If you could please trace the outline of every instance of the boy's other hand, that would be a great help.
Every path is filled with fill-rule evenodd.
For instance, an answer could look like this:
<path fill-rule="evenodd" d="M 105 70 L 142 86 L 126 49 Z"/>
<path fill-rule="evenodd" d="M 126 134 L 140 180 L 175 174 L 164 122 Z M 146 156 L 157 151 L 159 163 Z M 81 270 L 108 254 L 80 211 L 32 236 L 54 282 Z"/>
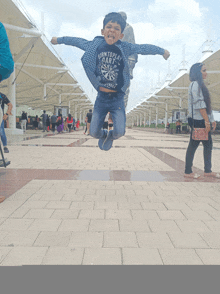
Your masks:
<path fill-rule="evenodd" d="M 52 37 L 51 42 L 53 45 L 59 44 L 57 42 L 57 37 Z"/>
<path fill-rule="evenodd" d="M 166 61 L 169 57 L 170 55 L 170 54 L 168 50 L 165 50 L 163 57 Z"/>

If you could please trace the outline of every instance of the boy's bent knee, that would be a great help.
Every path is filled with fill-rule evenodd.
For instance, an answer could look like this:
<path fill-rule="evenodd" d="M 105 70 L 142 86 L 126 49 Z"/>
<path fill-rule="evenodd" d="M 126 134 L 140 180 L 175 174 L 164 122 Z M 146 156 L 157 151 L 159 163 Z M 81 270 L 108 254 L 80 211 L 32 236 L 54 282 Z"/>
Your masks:
<path fill-rule="evenodd" d="M 90 131 L 89 131 L 91 136 L 98 139 L 100 136 L 100 132 L 98 131 L 92 130 L 90 127 Z"/>
<path fill-rule="evenodd" d="M 124 132 L 120 132 L 116 134 L 113 134 L 113 140 L 119 139 L 121 137 L 125 135 L 125 130 Z"/>

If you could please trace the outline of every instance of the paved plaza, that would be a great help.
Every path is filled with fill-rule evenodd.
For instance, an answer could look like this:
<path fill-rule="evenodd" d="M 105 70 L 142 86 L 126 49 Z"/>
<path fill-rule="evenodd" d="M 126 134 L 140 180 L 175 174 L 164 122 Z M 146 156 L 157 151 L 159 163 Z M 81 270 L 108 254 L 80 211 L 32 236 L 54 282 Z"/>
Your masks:
<path fill-rule="evenodd" d="M 138 128 L 126 129 L 126 135 L 113 143 L 113 148 L 107 152 L 98 149 L 98 140 L 83 134 L 83 130 L 53 135 L 39 131 L 29 131 L 23 136 L 9 137 L 9 152 L 6 156 L 12 163 L 6 168 L 0 168 L 0 195 L 5 196 L 6 200 L 0 204 L 0 266 L 43 265 L 136 264 L 152 265 L 173 264 L 220 264 L 220 179 L 201 178 L 194 180 L 184 178 L 184 164 L 189 135 L 177 134 L 170 134 Z M 220 172 L 220 135 L 214 135 L 213 172 Z M 197 150 L 194 162 L 194 171 L 203 175 L 203 150 L 202 145 Z"/>

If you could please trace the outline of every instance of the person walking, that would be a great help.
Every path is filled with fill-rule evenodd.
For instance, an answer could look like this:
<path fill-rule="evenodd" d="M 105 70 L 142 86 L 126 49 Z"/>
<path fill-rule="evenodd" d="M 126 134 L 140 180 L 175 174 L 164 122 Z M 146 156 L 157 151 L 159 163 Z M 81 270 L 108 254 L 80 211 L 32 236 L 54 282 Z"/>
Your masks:
<path fill-rule="evenodd" d="M 64 128 L 62 115 L 61 113 L 58 117 L 56 123 L 57 121 L 57 132 L 59 133 L 63 132 L 63 126 Z"/>
<path fill-rule="evenodd" d="M 124 12 L 119 12 L 125 21 L 126 22 L 126 26 L 123 32 L 124 37 L 120 40 L 123 42 L 128 42 L 134 44 L 135 44 L 135 39 L 133 27 L 128 23 L 127 22 L 127 14 Z M 130 79 L 133 79 L 133 71 L 135 66 L 138 61 L 138 54 L 133 54 L 128 57 L 128 61 L 130 73 Z M 125 108 L 127 107 L 128 99 L 130 91 L 130 85 L 126 90 L 124 99 L 125 103 Z"/>
<path fill-rule="evenodd" d="M 25 133 L 26 132 L 27 120 L 27 115 L 24 110 L 23 112 L 22 110 L 21 123 L 21 128 L 24 132 Z"/>
<path fill-rule="evenodd" d="M 80 122 L 78 118 L 76 125 L 77 130 L 79 130 Z"/>
<path fill-rule="evenodd" d="M 67 122 L 69 131 L 70 133 L 72 128 L 73 122 L 73 118 L 70 113 L 69 115 L 68 113 Z"/>
<path fill-rule="evenodd" d="M 54 135 L 55 133 L 55 129 L 56 125 L 57 117 L 55 114 L 55 112 L 51 117 L 52 131 Z"/>
<path fill-rule="evenodd" d="M 209 92 L 204 82 L 207 76 L 206 66 L 202 63 L 196 63 L 191 67 L 189 76 L 191 83 L 189 87 L 188 104 L 188 121 L 191 129 L 196 128 L 204 128 L 208 134 L 208 140 L 196 140 L 192 139 L 192 133 L 191 131 L 190 139 L 186 154 L 185 165 L 185 177 L 190 178 L 197 178 L 200 176 L 192 172 L 192 168 L 194 156 L 197 149 L 201 141 L 202 142 L 204 150 L 203 154 L 204 158 L 204 177 L 209 177 L 220 178 L 220 174 L 212 172 L 211 168 L 212 166 L 211 159 L 212 161 L 212 147 L 211 126 L 213 131 L 214 131 L 216 127 L 216 123 L 214 119 L 213 112 L 211 106 L 211 100 Z"/>
<path fill-rule="evenodd" d="M 74 132 L 76 129 L 75 122 L 75 118 L 73 118 L 73 128 Z"/>
<path fill-rule="evenodd" d="M 48 114 L 46 122 L 47 129 L 47 132 L 51 131 L 50 130 L 50 117 Z"/>
<path fill-rule="evenodd" d="M 90 126 L 92 118 L 92 109 L 90 109 L 86 116 L 87 118 L 87 124 L 86 122 L 87 128 L 87 135 L 90 135 Z"/>
<path fill-rule="evenodd" d="M 109 116 L 110 112 L 108 112 L 105 118 L 103 125 L 103 129 L 109 130 L 108 129 L 108 124 Z"/>
<path fill-rule="evenodd" d="M 45 110 L 44 109 L 42 116 L 41 114 L 43 126 L 43 132 L 47 131 L 46 130 L 47 125 L 46 124 L 47 119 L 48 115 L 47 115 Z"/>

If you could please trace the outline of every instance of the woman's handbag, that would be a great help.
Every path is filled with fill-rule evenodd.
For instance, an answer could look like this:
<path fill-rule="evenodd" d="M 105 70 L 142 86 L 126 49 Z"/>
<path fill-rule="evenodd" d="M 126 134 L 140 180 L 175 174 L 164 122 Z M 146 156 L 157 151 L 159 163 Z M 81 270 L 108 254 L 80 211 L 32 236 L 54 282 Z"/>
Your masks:
<path fill-rule="evenodd" d="M 191 125 L 192 129 L 192 138 L 193 140 L 206 141 L 208 140 L 208 131 L 207 133 L 206 128 L 194 128 L 193 110 L 193 99 L 191 101 L 192 107 L 192 127 Z M 191 93 L 192 99 L 193 97 L 192 90 L 192 86 L 191 88 Z M 193 87 L 193 84 L 192 85 Z"/>
<path fill-rule="evenodd" d="M 195 140 L 203 141 L 208 140 L 208 133 L 205 128 L 193 128 L 192 135 L 192 139 Z"/>

